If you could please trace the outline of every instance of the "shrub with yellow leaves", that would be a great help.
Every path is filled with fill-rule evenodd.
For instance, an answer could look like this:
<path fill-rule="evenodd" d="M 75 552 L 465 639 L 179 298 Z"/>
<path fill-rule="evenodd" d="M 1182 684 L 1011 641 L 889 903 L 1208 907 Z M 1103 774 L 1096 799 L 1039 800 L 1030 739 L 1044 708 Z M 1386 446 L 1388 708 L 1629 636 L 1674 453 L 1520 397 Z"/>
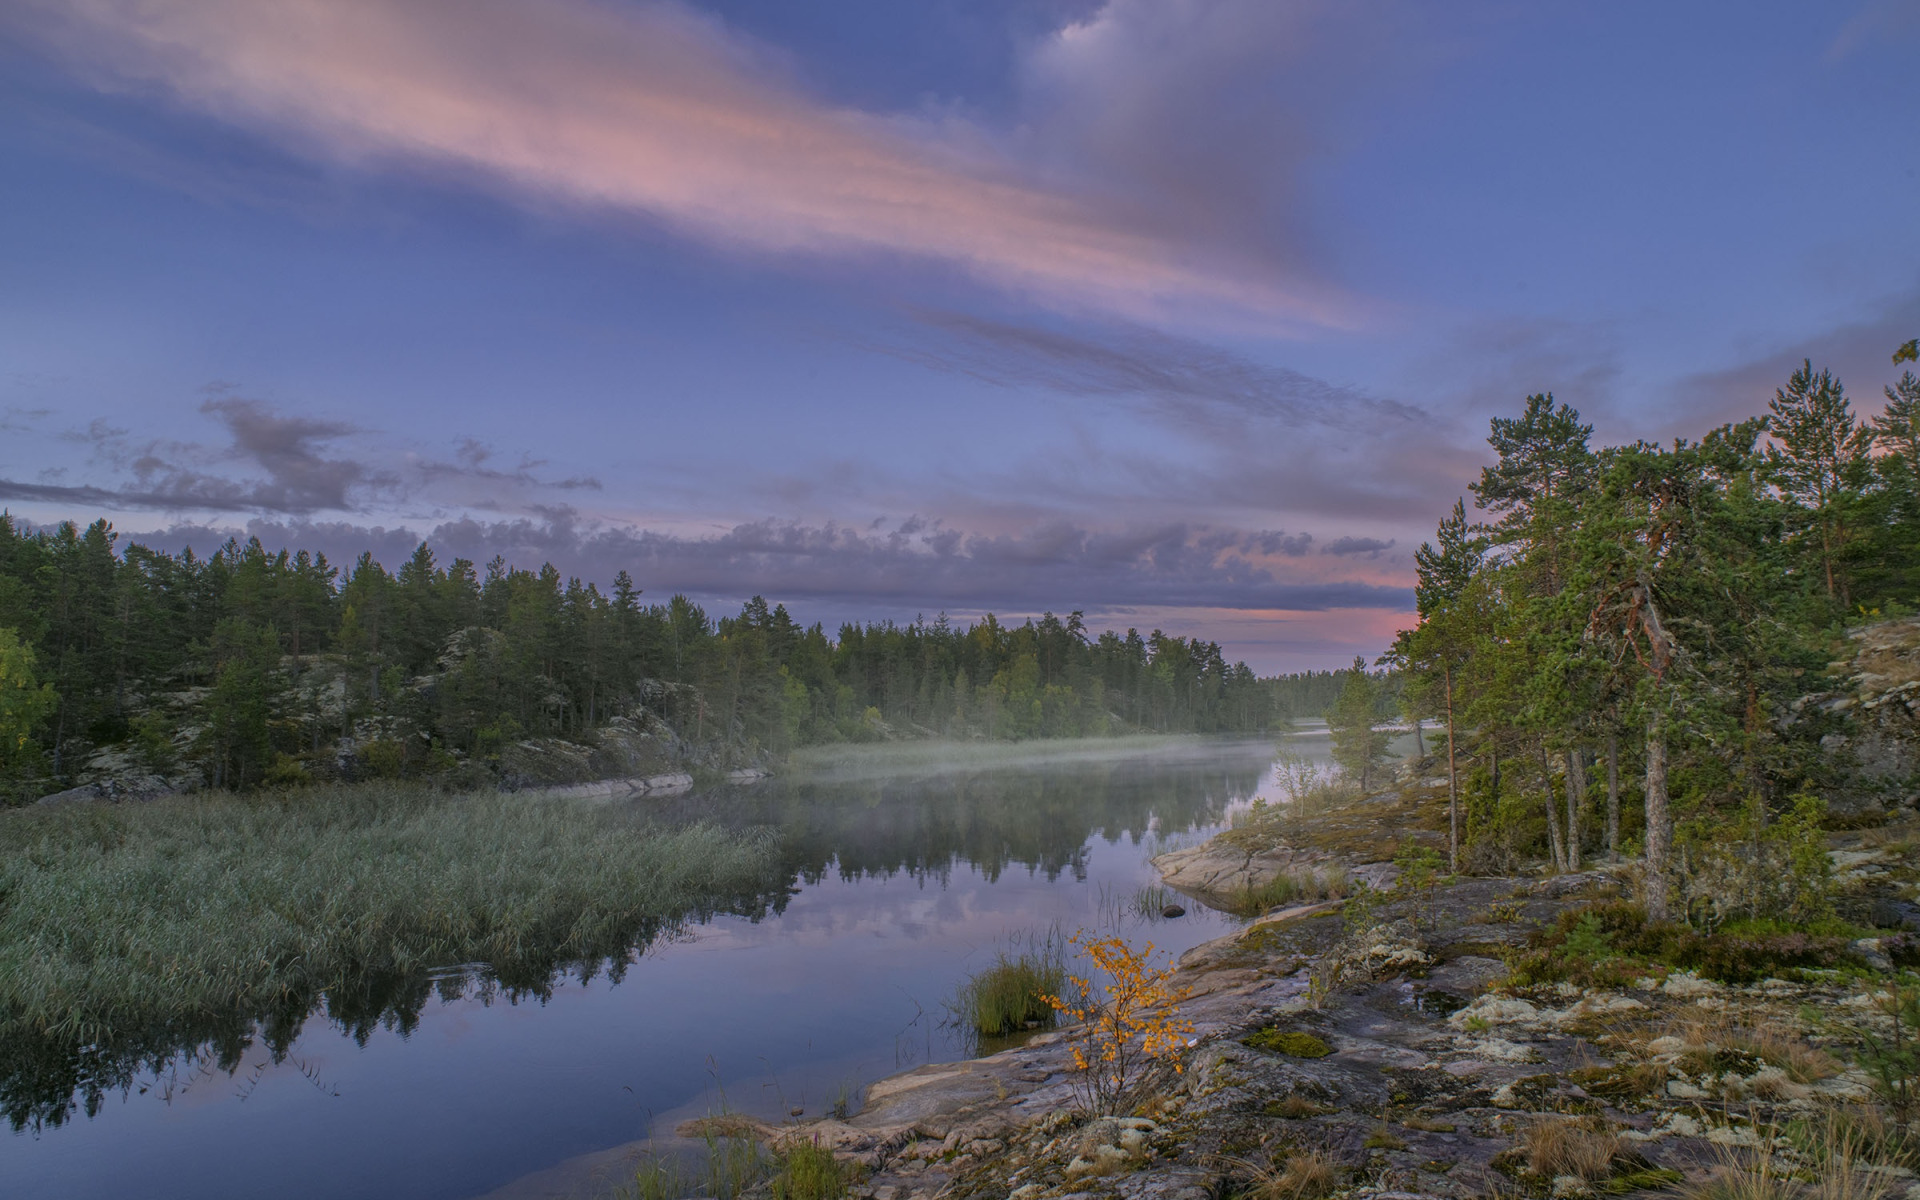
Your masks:
<path fill-rule="evenodd" d="M 1066 1031 L 1077 1072 L 1075 1086 L 1087 1110 L 1094 1115 L 1116 1115 L 1126 1110 L 1162 1064 L 1177 1074 L 1183 1069 L 1179 1057 L 1194 1026 L 1180 1017 L 1178 1005 L 1186 996 L 1172 985 L 1173 968 L 1152 966 L 1153 942 L 1137 952 L 1119 936 L 1096 937 L 1082 929 L 1067 940 L 1092 962 L 1091 978 L 1068 973 L 1068 996 L 1046 995 L 1045 1000 L 1069 1025 Z"/>

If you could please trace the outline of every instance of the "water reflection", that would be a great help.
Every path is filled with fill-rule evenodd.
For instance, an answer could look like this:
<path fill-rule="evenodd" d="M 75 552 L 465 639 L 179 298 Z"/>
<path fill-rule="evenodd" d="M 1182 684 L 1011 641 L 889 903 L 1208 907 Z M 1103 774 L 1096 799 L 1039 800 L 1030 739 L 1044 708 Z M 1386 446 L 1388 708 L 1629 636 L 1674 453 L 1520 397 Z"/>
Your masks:
<path fill-rule="evenodd" d="M 401 976 L 369 971 L 336 994 L 293 998 L 273 1011 L 226 1013 L 189 1027 L 98 1031 L 85 1042 L 0 1033 L 0 1098 L 13 1125 L 45 1136 L 15 1139 L 0 1161 L 0 1192 L 102 1194 L 136 1185 L 147 1197 L 254 1195 L 263 1170 L 285 1181 L 283 1196 L 398 1195 L 469 1197 L 556 1162 L 644 1136 L 650 1125 L 705 1110 L 716 1069 L 739 1107 L 775 1111 L 896 1068 L 965 1052 L 936 1028 L 940 1003 L 961 973 L 1009 930 L 1098 922 L 1100 890 L 1119 896 L 1153 879 L 1143 842 L 1210 828 L 1253 795 L 1272 756 L 1271 744 L 1207 744 L 1123 759 L 882 774 L 844 771 L 641 804 L 651 817 L 773 830 L 779 869 L 761 892 L 716 898 L 683 920 L 633 928 L 588 960 L 554 961 L 533 948 L 520 961 Z M 1175 951 L 1222 930 L 1215 917 L 1200 913 L 1145 933 Z M 174 1154 L 220 1166 L 178 1185 L 152 1180 L 151 1163 Z"/>
<path fill-rule="evenodd" d="M 723 913 L 760 917 L 784 907 L 790 889 L 771 881 L 763 890 L 747 894 L 709 897 L 697 908 L 671 919 L 649 919 L 612 931 L 586 954 L 562 957 L 549 948 L 530 946 L 516 960 L 456 966 L 430 972 L 382 970 L 369 964 L 342 986 L 319 992 L 298 991 L 267 1007 L 241 1008 L 153 1026 L 43 1032 L 20 1022 L 0 1021 L 0 1105 L 13 1131 L 39 1132 L 62 1125 L 78 1113 L 94 1118 L 111 1095 L 149 1094 L 168 1101 L 190 1082 L 216 1073 L 233 1077 L 252 1048 L 263 1048 L 271 1065 L 286 1063 L 294 1045 L 317 1016 L 363 1048 L 378 1029 L 405 1037 L 414 1032 L 429 1005 L 471 1000 L 481 1004 L 545 1002 L 563 980 L 586 983 L 603 976 L 617 984 L 648 947 Z"/>
<path fill-rule="evenodd" d="M 1089 839 L 1138 841 L 1159 830 L 1187 830 L 1220 822 L 1231 802 L 1248 799 L 1273 757 L 1271 742 L 1175 743 L 1152 754 L 965 770 L 922 770 L 890 777 L 863 777 L 858 771 L 836 771 L 679 800 L 672 809 L 678 818 L 715 820 L 732 826 L 765 826 L 777 829 L 785 868 L 800 882 L 812 884 L 833 873 L 846 880 L 905 875 L 946 881 L 957 866 L 967 863 L 991 882 L 1015 864 L 1053 879 L 1064 873 L 1083 879 Z"/>

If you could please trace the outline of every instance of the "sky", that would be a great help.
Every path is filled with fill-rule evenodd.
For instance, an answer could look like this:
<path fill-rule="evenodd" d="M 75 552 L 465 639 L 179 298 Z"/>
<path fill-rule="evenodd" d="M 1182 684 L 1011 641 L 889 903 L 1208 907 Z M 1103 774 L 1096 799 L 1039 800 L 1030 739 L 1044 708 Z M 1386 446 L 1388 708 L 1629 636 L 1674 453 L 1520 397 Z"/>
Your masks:
<path fill-rule="evenodd" d="M 1594 423 L 1596 443 L 1688 436 L 1758 412 L 1803 357 L 1838 372 L 1862 414 L 1879 410 L 1895 346 L 1920 333 L 1920 0 L 1734 4 L 1160 0 L 718 0 L 12 0 L 0 8 L 0 506 L 32 524 L 108 517 L 127 540 L 206 553 L 234 534 L 397 565 L 425 537 L 440 556 L 556 566 L 604 586 L 622 568 L 655 600 L 683 591 L 722 612 L 759 593 L 808 622 L 1083 611 L 1090 626 L 1207 637 L 1263 672 L 1343 666 L 1411 621 L 1412 553 L 1487 461 L 1486 423 L 1549 391 Z"/>

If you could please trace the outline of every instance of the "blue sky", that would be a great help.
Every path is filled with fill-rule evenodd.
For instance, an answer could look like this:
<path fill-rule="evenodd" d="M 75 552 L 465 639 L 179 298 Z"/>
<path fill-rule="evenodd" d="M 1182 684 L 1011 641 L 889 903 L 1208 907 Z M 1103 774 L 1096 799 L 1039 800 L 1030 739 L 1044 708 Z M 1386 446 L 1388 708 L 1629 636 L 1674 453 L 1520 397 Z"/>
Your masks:
<path fill-rule="evenodd" d="M 1208 635 L 1264 670 L 1335 665 L 1380 650 L 1410 604 L 1411 552 L 1483 462 L 1485 421 L 1546 390 L 1582 409 L 1604 440 L 1690 435 L 1757 411 L 1803 355 L 1838 371 L 1863 411 L 1876 410 L 1894 346 L 1920 332 L 1920 2 L 1708 5 L 1079 0 L 798 5 L 474 0 L 20 0 L 0 23 L 0 503 L 33 522 L 106 515 L 131 536 L 204 550 L 230 530 L 394 562 L 424 536 L 451 555 L 542 561 L 602 582 L 624 567 L 655 597 L 686 589 L 723 608 L 760 591 L 810 620 L 1087 610 L 1092 624 Z"/>

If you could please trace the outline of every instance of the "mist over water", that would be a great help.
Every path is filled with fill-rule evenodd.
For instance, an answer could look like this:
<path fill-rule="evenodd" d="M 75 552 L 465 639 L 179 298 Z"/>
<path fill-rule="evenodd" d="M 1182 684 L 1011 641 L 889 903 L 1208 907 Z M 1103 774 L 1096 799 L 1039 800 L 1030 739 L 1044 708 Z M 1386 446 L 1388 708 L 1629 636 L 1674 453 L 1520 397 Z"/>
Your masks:
<path fill-rule="evenodd" d="M 578 1186 L 622 1148 L 721 1104 L 771 1118 L 797 1105 L 817 1115 L 837 1092 L 919 1063 L 964 1057 L 967 1040 L 943 1024 L 943 1001 L 1013 933 L 1107 925 L 1173 954 L 1232 929 L 1232 920 L 1191 905 L 1188 917 L 1144 924 L 1117 911 L 1139 886 L 1157 882 L 1148 855 L 1205 837 L 1271 783 L 1272 742 L 1146 739 L 992 747 L 892 746 L 811 756 L 784 779 L 646 804 L 663 817 L 773 830 L 789 891 L 754 911 L 697 924 L 646 949 L 620 980 L 559 978 L 544 998 L 478 993 L 447 1000 L 421 989 L 413 1012 L 391 1017 L 357 1044 L 324 1016 L 310 1016 L 281 1062 L 254 1044 L 229 1074 L 201 1058 L 174 1062 L 62 1128 L 11 1135 L 0 1155 L 0 1193 L 26 1195 L 135 1193 L 150 1197 L 338 1197 L 522 1195 L 549 1181 Z"/>

